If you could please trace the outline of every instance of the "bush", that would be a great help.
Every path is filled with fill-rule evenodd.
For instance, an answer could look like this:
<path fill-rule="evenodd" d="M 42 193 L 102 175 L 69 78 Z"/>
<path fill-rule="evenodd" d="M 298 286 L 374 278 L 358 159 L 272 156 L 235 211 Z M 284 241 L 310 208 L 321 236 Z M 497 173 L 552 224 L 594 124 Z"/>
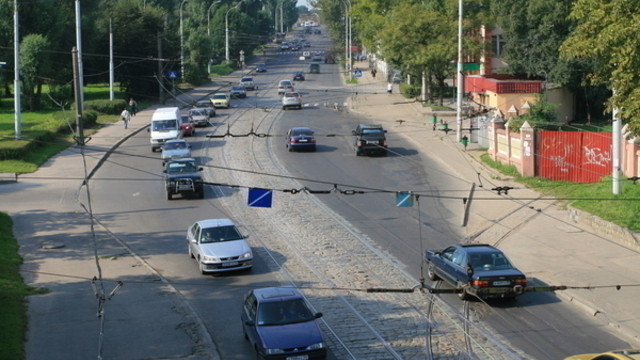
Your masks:
<path fill-rule="evenodd" d="M 128 108 L 128 102 L 123 99 L 117 99 L 113 101 L 107 100 L 93 100 L 85 101 L 85 114 L 90 111 L 96 113 L 96 119 L 98 113 L 113 115 L 117 115 L 121 113 L 124 108 Z"/>
<path fill-rule="evenodd" d="M 211 67 L 211 74 L 214 75 L 220 76 L 224 75 L 228 75 L 234 71 L 230 66 L 224 65 L 216 65 Z"/>
<path fill-rule="evenodd" d="M 409 98 L 417 98 L 420 94 L 421 88 L 420 86 L 410 85 L 412 84 L 401 83 L 399 86 L 400 92 L 404 97 Z"/>

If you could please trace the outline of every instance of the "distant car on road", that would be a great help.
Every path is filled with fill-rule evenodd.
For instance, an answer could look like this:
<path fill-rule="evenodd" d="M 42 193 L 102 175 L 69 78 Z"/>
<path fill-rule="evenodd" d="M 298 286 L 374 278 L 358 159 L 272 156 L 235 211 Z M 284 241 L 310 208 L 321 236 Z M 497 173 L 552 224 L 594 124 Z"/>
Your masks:
<path fill-rule="evenodd" d="M 257 87 L 254 82 L 253 78 L 249 76 L 244 76 L 246 77 L 242 77 L 239 83 L 239 86 L 241 86 L 246 90 L 255 90 L 258 88 Z"/>
<path fill-rule="evenodd" d="M 427 264 L 427 276 L 434 281 L 440 279 L 463 291 L 457 295 L 464 301 L 471 296 L 481 298 L 511 298 L 523 293 L 527 280 L 525 275 L 511 264 L 503 252 L 493 246 L 485 244 L 454 244 L 443 250 L 430 250 L 425 253 Z"/>
<path fill-rule="evenodd" d="M 212 104 L 215 108 L 229 108 L 230 106 L 230 95 L 227 93 L 217 93 L 212 96 L 210 100 Z"/>
<path fill-rule="evenodd" d="M 283 110 L 287 110 L 289 108 L 294 108 L 301 109 L 302 107 L 302 98 L 299 93 L 295 92 L 287 92 L 283 95 L 282 100 L 282 104 Z"/>
<path fill-rule="evenodd" d="M 294 288 L 280 288 L 271 287 L 250 290 L 244 297 L 241 316 L 242 326 L 245 339 L 249 341 L 257 353 L 258 359 L 294 359 L 307 360 L 326 359 L 327 350 L 325 341 L 317 321 L 324 314 L 320 313 L 313 313 L 298 290 Z"/>
<path fill-rule="evenodd" d="M 294 89 L 292 81 L 288 80 L 280 80 L 278 84 L 278 95 L 284 94 L 284 93 L 288 92 L 292 92 L 295 90 Z"/>
<path fill-rule="evenodd" d="M 287 131 L 287 141 L 286 146 L 289 151 L 306 150 L 312 151 L 316 151 L 316 140 L 314 136 L 314 132 L 310 128 L 306 127 L 295 127 L 297 128 L 292 128 Z"/>
<path fill-rule="evenodd" d="M 249 236 L 243 235 L 232 221 L 228 219 L 209 219 L 198 221 L 188 228 L 186 238 L 188 245 L 188 252 L 190 257 L 196 259 L 199 269 L 202 274 L 224 272 L 237 270 L 252 269 L 253 254 L 251 248 L 245 239 Z"/>
<path fill-rule="evenodd" d="M 188 114 L 181 114 L 180 123 L 181 128 L 183 133 L 183 136 L 192 136 L 194 135 L 196 131 L 195 129 L 195 125 L 192 123 Z"/>
<path fill-rule="evenodd" d="M 365 153 L 374 154 L 379 154 L 383 156 L 387 156 L 387 148 L 386 135 L 385 137 L 386 130 L 383 129 L 381 125 L 375 124 L 359 124 L 352 132 L 354 139 L 354 148 L 356 156 L 359 156 Z"/>
<path fill-rule="evenodd" d="M 167 200 L 172 200 L 174 194 L 196 194 L 200 199 L 204 198 L 204 192 L 203 179 L 200 173 L 203 169 L 197 166 L 196 160 L 192 158 L 182 158 L 173 160 L 167 162 L 164 170 L 163 171 L 165 178 L 165 190 Z"/>
<path fill-rule="evenodd" d="M 236 98 L 246 98 L 247 96 L 247 94 L 243 86 L 233 86 L 232 87 L 229 92 L 231 97 Z"/>
<path fill-rule="evenodd" d="M 314 55 L 311 60 L 313 61 L 317 61 L 319 62 L 323 61 L 323 57 L 319 55 Z"/>
<path fill-rule="evenodd" d="M 216 115 L 216 111 L 214 107 L 212 105 L 210 100 L 204 99 L 206 100 L 200 100 L 196 102 L 195 107 L 205 109 L 210 117 L 214 117 Z"/>
<path fill-rule="evenodd" d="M 163 167 L 168 161 L 181 158 L 191 158 L 191 145 L 186 141 L 182 139 L 175 140 L 171 140 L 164 143 L 162 147 L 162 153 L 161 155 L 162 163 Z"/>
<path fill-rule="evenodd" d="M 296 81 L 304 81 L 305 79 L 305 73 L 302 71 L 295 71 L 293 74 L 293 80 Z"/>
<path fill-rule="evenodd" d="M 194 126 L 208 126 L 209 124 L 209 115 L 208 111 L 204 108 L 194 108 L 190 110 L 189 111 L 189 116 Z"/>
<path fill-rule="evenodd" d="M 256 65 L 255 72 L 258 73 L 267 72 L 267 68 L 265 63 L 259 63 L 257 64 Z"/>

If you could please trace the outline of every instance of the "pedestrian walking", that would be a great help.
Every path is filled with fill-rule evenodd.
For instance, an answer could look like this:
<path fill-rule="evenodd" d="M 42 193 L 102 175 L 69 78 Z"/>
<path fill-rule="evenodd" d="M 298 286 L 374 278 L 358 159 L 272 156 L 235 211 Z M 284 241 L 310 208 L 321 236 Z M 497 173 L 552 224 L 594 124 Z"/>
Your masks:
<path fill-rule="evenodd" d="M 371 75 L 374 80 L 375 78 L 377 73 L 377 69 L 375 68 L 374 67 L 371 71 Z"/>
<path fill-rule="evenodd" d="M 121 114 L 121 118 L 124 124 L 124 128 L 126 129 L 128 128 L 128 124 L 130 120 L 131 116 L 130 112 L 125 108 L 124 108 Z"/>
<path fill-rule="evenodd" d="M 130 98 L 129 104 L 130 110 L 130 112 L 132 116 L 136 116 L 137 112 L 138 112 L 138 108 L 137 103 L 133 98 Z"/>
<path fill-rule="evenodd" d="M 393 88 L 393 84 L 392 82 L 388 82 L 387 89 L 388 96 L 391 96 L 392 94 Z"/>

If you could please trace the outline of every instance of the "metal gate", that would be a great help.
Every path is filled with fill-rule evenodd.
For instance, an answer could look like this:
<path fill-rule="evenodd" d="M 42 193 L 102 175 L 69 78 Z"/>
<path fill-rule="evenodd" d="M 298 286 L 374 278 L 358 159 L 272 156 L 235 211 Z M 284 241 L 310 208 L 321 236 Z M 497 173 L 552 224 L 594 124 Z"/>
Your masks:
<path fill-rule="evenodd" d="M 550 131 L 540 131 L 536 133 L 537 141 L 536 175 L 556 181 L 567 181 L 577 183 L 593 183 L 598 182 L 604 177 L 612 173 L 612 140 L 611 133 L 601 133 Z"/>

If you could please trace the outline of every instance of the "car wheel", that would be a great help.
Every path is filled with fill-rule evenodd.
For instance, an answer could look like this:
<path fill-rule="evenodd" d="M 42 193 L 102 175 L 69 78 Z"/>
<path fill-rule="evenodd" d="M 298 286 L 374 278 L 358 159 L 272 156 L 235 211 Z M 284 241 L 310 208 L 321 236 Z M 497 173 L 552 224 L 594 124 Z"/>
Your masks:
<path fill-rule="evenodd" d="M 427 267 L 427 275 L 430 280 L 434 281 L 441 280 L 433 270 L 433 266 L 430 262 L 429 265 Z"/>
<path fill-rule="evenodd" d="M 168 200 L 172 200 L 172 195 L 171 191 L 166 191 L 166 199 Z"/>
<path fill-rule="evenodd" d="M 466 287 L 462 286 L 464 285 L 459 283 L 458 284 L 459 289 L 461 287 L 463 288 L 462 292 L 461 292 L 457 294 L 460 299 L 464 301 L 468 300 L 470 298 L 470 294 L 467 292 Z"/>
<path fill-rule="evenodd" d="M 294 149 L 290 146 L 288 146 L 289 153 L 290 152 L 294 151 L 292 150 Z"/>
<path fill-rule="evenodd" d="M 188 249 L 188 253 L 191 259 L 192 257 L 192 259 L 195 258 L 195 255 L 194 255 L 190 246 L 189 244 Z"/>
<path fill-rule="evenodd" d="M 357 156 L 361 156 L 361 152 L 357 149 L 355 151 L 355 155 Z"/>
<path fill-rule="evenodd" d="M 204 189 L 200 190 L 198 193 L 198 197 L 199 199 L 203 199 L 204 197 Z"/>
<path fill-rule="evenodd" d="M 285 110 L 288 108 L 285 106 L 283 106 L 282 109 Z"/>
<path fill-rule="evenodd" d="M 248 335 L 247 334 L 245 329 L 244 328 L 244 323 L 243 325 L 243 333 L 244 339 L 248 341 L 249 339 Z"/>

